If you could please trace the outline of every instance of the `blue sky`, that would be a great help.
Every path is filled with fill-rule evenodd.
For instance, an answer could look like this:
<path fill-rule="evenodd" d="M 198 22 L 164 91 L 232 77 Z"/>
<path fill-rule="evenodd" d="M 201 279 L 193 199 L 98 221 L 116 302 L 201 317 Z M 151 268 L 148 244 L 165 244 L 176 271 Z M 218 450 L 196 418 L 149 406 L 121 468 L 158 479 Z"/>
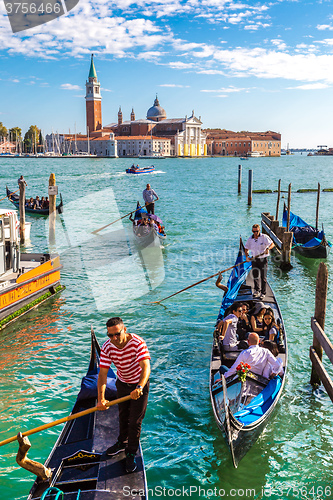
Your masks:
<path fill-rule="evenodd" d="M 17 34 L 12 34 L 3 3 L 0 4 L 0 87 L 1 91 L 0 120 L 8 127 L 20 126 L 24 131 L 34 123 L 46 133 L 52 130 L 65 131 L 85 131 L 85 82 L 89 69 L 91 52 L 95 53 L 95 65 L 102 89 L 102 113 L 104 125 L 116 121 L 119 104 L 122 108 L 124 119 L 128 119 L 133 106 L 137 118 L 144 118 L 157 93 L 161 104 L 165 108 L 168 118 L 189 116 L 193 109 L 205 127 L 258 131 L 273 130 L 282 133 L 282 147 L 315 147 L 320 144 L 333 146 L 333 122 L 331 118 L 333 75 L 333 21 L 332 0 L 298 1 L 280 0 L 268 2 L 216 0 L 98 0 L 80 0 L 77 6 L 68 14 L 46 24 Z"/>

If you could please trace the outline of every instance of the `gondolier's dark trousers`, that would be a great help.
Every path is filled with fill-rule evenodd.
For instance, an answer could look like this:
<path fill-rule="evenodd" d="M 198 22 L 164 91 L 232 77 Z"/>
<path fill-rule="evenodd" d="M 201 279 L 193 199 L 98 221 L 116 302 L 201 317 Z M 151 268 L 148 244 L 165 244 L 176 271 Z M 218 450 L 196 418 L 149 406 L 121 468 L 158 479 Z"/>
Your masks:
<path fill-rule="evenodd" d="M 252 270 L 254 282 L 254 289 L 264 295 L 266 294 L 267 274 L 267 258 L 257 258 L 259 259 L 254 259 L 252 262 Z"/>
<path fill-rule="evenodd" d="M 153 214 L 154 216 L 154 202 L 151 203 L 146 206 L 146 207 L 148 214 Z"/>
<path fill-rule="evenodd" d="M 143 390 L 143 394 L 138 400 L 131 400 L 118 404 L 119 416 L 119 435 L 118 440 L 123 443 L 128 442 L 125 449 L 126 453 L 131 453 L 135 454 L 138 449 L 142 423 L 147 408 L 149 389 L 149 379 Z M 128 395 L 135 389 L 137 384 L 128 384 L 117 379 L 116 383 L 117 391 L 117 399 Z"/>

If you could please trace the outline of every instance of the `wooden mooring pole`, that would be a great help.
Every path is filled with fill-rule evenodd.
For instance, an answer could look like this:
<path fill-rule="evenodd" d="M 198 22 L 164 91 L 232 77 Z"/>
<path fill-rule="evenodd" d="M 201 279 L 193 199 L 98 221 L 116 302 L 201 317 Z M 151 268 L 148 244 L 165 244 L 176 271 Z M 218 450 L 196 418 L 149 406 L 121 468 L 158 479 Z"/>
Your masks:
<path fill-rule="evenodd" d="M 321 262 L 318 269 L 316 285 L 315 308 L 315 312 L 314 317 L 317 321 L 324 331 L 326 310 L 327 297 L 328 275 L 328 270 L 326 265 L 322 262 Z M 313 347 L 321 362 L 323 354 L 323 349 L 320 343 L 317 339 L 315 335 L 313 335 Z M 322 383 L 314 367 L 312 365 L 311 377 L 310 382 L 312 386 L 317 387 Z"/>
<path fill-rule="evenodd" d="M 21 244 L 25 244 L 25 188 L 26 184 L 25 181 L 20 181 L 19 184 L 19 204 L 20 224 L 20 242 Z"/>
<path fill-rule="evenodd" d="M 276 215 L 275 220 L 279 221 L 279 207 L 281 191 L 281 179 L 279 179 L 278 184 L 278 194 L 277 198 Z"/>
<path fill-rule="evenodd" d="M 54 246 L 55 242 L 55 232 L 56 212 L 56 194 L 51 193 L 56 192 L 56 187 L 55 189 L 56 183 L 55 174 L 51 173 L 49 180 L 49 244 Z"/>
<path fill-rule="evenodd" d="M 252 200 L 253 182 L 253 170 L 251 169 L 249 170 L 248 181 L 248 205 L 251 206 L 252 204 Z"/>
<path fill-rule="evenodd" d="M 288 187 L 288 197 L 287 214 L 287 221 L 286 230 L 288 233 L 290 226 L 290 216 L 291 198 L 291 182 Z"/>
<path fill-rule="evenodd" d="M 317 199 L 316 212 L 316 222 L 315 227 L 318 231 L 319 217 L 319 211 L 320 193 L 320 183 L 318 183 Z"/>
<path fill-rule="evenodd" d="M 241 188 L 242 172 L 242 165 L 240 165 L 242 164 L 238 165 L 238 194 L 241 194 Z"/>

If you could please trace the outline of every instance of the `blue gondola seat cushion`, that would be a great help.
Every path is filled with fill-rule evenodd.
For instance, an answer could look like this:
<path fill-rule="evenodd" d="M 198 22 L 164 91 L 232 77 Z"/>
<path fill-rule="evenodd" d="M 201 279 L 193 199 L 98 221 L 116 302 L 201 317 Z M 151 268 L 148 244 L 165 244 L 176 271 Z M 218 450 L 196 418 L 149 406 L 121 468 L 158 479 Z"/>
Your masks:
<path fill-rule="evenodd" d="M 93 374 L 91 375 L 86 375 L 82 380 L 81 385 L 81 389 L 78 395 L 77 400 L 78 401 L 85 399 L 93 398 L 97 398 L 97 388 L 98 374 Z M 116 378 L 112 377 L 107 377 L 107 382 L 106 386 L 105 397 L 107 400 L 111 400 L 115 398 L 117 391 L 115 383 L 116 383 Z"/>

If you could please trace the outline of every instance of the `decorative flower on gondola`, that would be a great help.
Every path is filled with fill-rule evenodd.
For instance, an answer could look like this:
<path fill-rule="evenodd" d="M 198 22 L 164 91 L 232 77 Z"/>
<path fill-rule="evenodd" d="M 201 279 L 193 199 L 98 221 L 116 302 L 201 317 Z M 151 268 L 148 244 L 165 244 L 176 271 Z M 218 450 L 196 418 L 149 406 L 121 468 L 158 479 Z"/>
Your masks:
<path fill-rule="evenodd" d="M 240 382 L 244 383 L 246 379 L 246 375 L 248 371 L 249 371 L 251 367 L 249 364 L 241 362 L 236 368 L 238 377 L 240 381 Z"/>

